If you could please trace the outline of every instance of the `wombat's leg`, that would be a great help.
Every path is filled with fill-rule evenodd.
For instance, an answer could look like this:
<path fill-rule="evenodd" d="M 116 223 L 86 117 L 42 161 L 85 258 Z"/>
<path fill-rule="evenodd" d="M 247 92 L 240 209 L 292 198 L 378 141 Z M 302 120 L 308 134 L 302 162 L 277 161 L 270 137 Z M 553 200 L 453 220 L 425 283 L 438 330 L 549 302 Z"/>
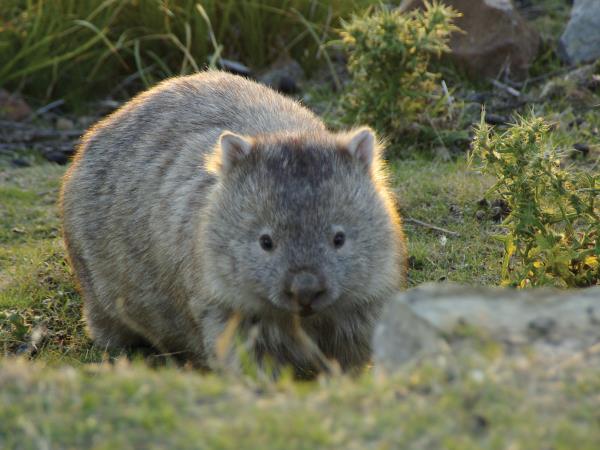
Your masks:
<path fill-rule="evenodd" d="M 109 348 L 124 348 L 147 347 L 149 346 L 148 342 L 142 337 L 129 328 L 126 324 L 115 318 L 108 315 L 95 299 L 92 301 L 88 298 L 84 306 L 84 313 L 89 333 L 97 346 Z"/>
<path fill-rule="evenodd" d="M 116 348 L 140 346 L 144 346 L 145 342 L 139 335 L 130 330 L 127 326 L 108 314 L 100 304 L 88 265 L 77 242 L 71 239 L 71 234 L 69 231 L 69 227 L 65 226 L 63 230 L 64 241 L 67 252 L 67 256 L 74 270 L 80 290 L 84 299 L 84 317 L 85 317 L 89 334 L 97 345 L 101 347 L 112 348 Z"/>

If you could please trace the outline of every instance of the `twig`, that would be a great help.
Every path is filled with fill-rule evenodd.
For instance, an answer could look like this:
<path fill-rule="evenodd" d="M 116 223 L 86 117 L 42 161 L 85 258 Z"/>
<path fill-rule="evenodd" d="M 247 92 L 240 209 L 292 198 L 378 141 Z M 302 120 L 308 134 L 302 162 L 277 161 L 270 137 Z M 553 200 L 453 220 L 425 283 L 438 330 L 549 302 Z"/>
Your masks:
<path fill-rule="evenodd" d="M 9 120 L 1 120 L 0 118 L 0 130 L 3 128 L 8 129 L 6 128 L 15 129 L 23 129 L 28 128 L 31 126 L 21 122 L 20 122 Z"/>
<path fill-rule="evenodd" d="M 404 217 L 404 222 L 410 223 L 442 233 L 454 237 L 460 237 L 460 233 L 453 231 L 448 230 L 410 217 Z"/>
<path fill-rule="evenodd" d="M 26 122 L 27 122 L 38 116 L 64 104 L 65 103 L 64 99 L 59 99 L 39 108 L 30 115 L 26 120 Z"/>
<path fill-rule="evenodd" d="M 521 96 L 521 92 L 506 84 L 499 81 L 495 79 L 490 79 L 490 82 L 496 87 L 505 91 L 509 94 L 515 97 L 519 97 Z"/>
<path fill-rule="evenodd" d="M 32 128 L 25 130 L 21 130 L 19 134 L 10 135 L 3 138 L 4 142 L 9 143 L 28 143 L 38 141 L 50 140 L 57 139 L 78 138 L 84 134 L 84 130 L 65 130 L 61 131 L 49 129 L 41 129 Z"/>

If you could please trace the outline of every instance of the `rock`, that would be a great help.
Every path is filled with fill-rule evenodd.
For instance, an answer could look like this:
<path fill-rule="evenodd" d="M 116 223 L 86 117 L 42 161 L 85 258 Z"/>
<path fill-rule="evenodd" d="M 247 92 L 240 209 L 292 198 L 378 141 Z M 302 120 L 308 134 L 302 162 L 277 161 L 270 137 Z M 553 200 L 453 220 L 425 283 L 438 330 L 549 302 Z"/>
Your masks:
<path fill-rule="evenodd" d="M 500 115 L 486 112 L 485 115 L 485 122 L 490 125 L 504 125 L 508 123 L 509 123 L 509 118 L 505 116 Z"/>
<path fill-rule="evenodd" d="M 584 62 L 590 62 L 600 58 L 600 2 L 597 0 L 575 0 L 572 10 L 570 19 L 564 32 L 559 42 L 559 51 L 562 57 L 570 64 L 576 64 Z"/>
<path fill-rule="evenodd" d="M 45 159 L 51 162 L 53 162 L 60 165 L 64 165 L 67 164 L 68 160 L 68 156 L 64 153 L 60 151 L 49 151 L 51 152 L 44 153 L 44 155 Z"/>
<path fill-rule="evenodd" d="M 574 290 L 533 289 L 527 290 L 518 290 L 506 288 L 469 287 L 447 283 L 443 284 L 426 284 L 400 295 L 401 301 L 409 305 L 415 314 L 445 332 L 450 332 L 459 324 L 466 323 L 485 329 L 492 335 L 505 339 L 513 337 L 518 339 L 528 335 L 532 324 L 552 318 L 554 322 L 553 330 L 564 337 L 576 337 L 590 333 L 600 336 L 600 328 L 592 318 L 600 314 L 600 287 Z"/>
<path fill-rule="evenodd" d="M 456 25 L 462 29 L 465 33 L 454 33 L 451 38 L 450 46 L 452 50 L 451 59 L 459 66 L 463 68 L 473 77 L 497 77 L 503 70 L 507 70 L 516 77 L 524 77 L 537 54 L 540 43 L 540 38 L 537 32 L 531 28 L 515 8 L 511 0 L 445 0 L 444 3 L 463 13 L 463 17 L 456 20 Z M 425 0 L 405 0 L 400 7 L 403 9 L 422 8 Z"/>
<path fill-rule="evenodd" d="M 574 149 L 578 154 L 584 156 L 582 157 L 586 157 L 589 155 L 590 151 L 590 146 L 584 143 L 575 143 L 573 146 Z"/>
<path fill-rule="evenodd" d="M 91 126 L 94 122 L 98 120 L 96 117 L 88 116 L 81 116 L 77 118 L 77 124 L 80 128 L 85 129 L 86 129 Z"/>
<path fill-rule="evenodd" d="M 471 287 L 447 283 L 429 283 L 396 295 L 386 307 L 376 328 L 373 341 L 374 361 L 387 371 L 394 370 L 414 359 L 444 351 L 445 343 L 439 336 L 452 336 L 455 331 L 466 325 L 482 331 L 484 335 L 503 343 L 509 348 L 525 344 L 552 363 L 560 362 L 578 352 L 583 352 L 600 341 L 600 287 L 574 290 L 536 289 L 517 290 L 510 288 Z"/>
<path fill-rule="evenodd" d="M 57 130 L 61 130 L 62 131 L 66 130 L 70 130 L 74 128 L 74 124 L 73 121 L 67 118 L 63 117 L 59 117 L 56 122 L 55 126 Z"/>
<path fill-rule="evenodd" d="M 491 218 L 497 222 L 501 222 L 506 217 L 510 214 L 511 210 L 510 206 L 508 204 L 504 199 L 499 198 L 494 200 L 491 204 Z"/>
<path fill-rule="evenodd" d="M 304 77 L 304 72 L 300 64 L 294 59 L 287 57 L 281 57 L 270 66 L 266 71 L 259 75 L 258 80 L 264 84 L 285 94 L 293 94 L 299 92 L 299 83 Z"/>
<path fill-rule="evenodd" d="M 15 158 L 11 160 L 11 165 L 14 167 L 20 168 L 32 166 L 30 165 L 32 164 L 28 161 L 22 158 Z"/>
<path fill-rule="evenodd" d="M 373 339 L 373 355 L 375 366 L 384 371 L 392 371 L 411 361 L 422 357 L 429 356 L 447 351 L 448 346 L 438 332 L 430 323 L 414 314 L 404 301 L 402 295 L 393 299 L 385 308 L 381 319 L 376 327 Z"/>
<path fill-rule="evenodd" d="M 3 89 L 0 89 L 0 116 L 9 120 L 18 121 L 23 120 L 31 115 L 32 111 L 29 105 L 17 94 L 11 94 L 7 91 Z"/>
<path fill-rule="evenodd" d="M 235 74 L 246 77 L 252 77 L 252 72 L 250 68 L 239 62 L 227 59 L 221 58 L 220 57 L 219 62 L 220 69 Z"/>

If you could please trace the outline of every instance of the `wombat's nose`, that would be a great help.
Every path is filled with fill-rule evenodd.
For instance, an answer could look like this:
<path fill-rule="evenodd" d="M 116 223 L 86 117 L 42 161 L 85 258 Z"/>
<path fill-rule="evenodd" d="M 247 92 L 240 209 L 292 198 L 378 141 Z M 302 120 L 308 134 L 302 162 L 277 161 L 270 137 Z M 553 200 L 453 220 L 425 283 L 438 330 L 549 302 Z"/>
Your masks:
<path fill-rule="evenodd" d="M 312 306 L 314 302 L 325 293 L 326 289 L 324 281 L 322 278 L 310 272 L 303 271 L 298 273 L 293 274 L 287 278 L 285 289 L 286 295 L 298 303 L 302 308 L 308 308 Z"/>

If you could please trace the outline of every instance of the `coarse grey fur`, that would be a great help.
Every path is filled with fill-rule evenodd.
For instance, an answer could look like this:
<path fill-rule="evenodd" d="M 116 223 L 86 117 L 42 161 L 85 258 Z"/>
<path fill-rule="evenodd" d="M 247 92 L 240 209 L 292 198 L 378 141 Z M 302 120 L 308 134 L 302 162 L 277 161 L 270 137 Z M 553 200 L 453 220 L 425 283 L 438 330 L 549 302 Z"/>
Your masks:
<path fill-rule="evenodd" d="M 62 186 L 62 211 L 64 236 L 69 258 L 84 298 L 84 313 L 89 332 L 98 345 L 118 348 L 149 344 L 161 351 L 174 353 L 200 367 L 213 367 L 217 364 L 216 345 L 229 320 L 237 316 L 242 335 L 254 330 L 254 354 L 260 360 L 266 354 L 279 363 L 293 365 L 301 375 L 319 370 L 300 335 L 310 337 L 325 357 L 336 360 L 343 369 L 357 368 L 369 360 L 372 328 L 386 298 L 405 283 L 406 249 L 400 220 L 393 205 L 379 157 L 379 148 L 371 131 L 365 128 L 339 134 L 329 132 L 316 116 L 296 102 L 252 81 L 222 72 L 212 71 L 170 79 L 138 96 L 87 131 Z M 304 315 L 289 287 L 290 279 L 319 283 L 310 297 L 309 315 Z M 339 231 L 347 238 L 339 249 L 331 243 Z M 267 233 L 272 239 L 272 248 L 264 250 L 259 242 Z"/>

